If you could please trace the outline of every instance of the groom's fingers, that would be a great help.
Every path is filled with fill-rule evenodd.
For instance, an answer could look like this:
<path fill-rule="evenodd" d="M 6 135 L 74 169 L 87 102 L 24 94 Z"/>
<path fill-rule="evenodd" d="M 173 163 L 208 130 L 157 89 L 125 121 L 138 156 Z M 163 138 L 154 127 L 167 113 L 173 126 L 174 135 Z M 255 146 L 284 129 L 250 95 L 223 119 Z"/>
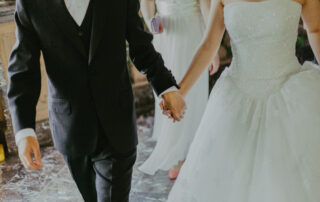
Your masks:
<path fill-rule="evenodd" d="M 32 156 L 31 158 L 31 153 L 25 153 L 22 158 L 23 163 L 26 168 L 30 170 L 33 170 L 37 168 L 37 166 L 33 161 Z"/>
<path fill-rule="evenodd" d="M 175 111 L 172 111 L 172 114 L 174 118 L 176 121 L 180 121 L 181 120 L 179 115 L 180 114 Z"/>
<path fill-rule="evenodd" d="M 29 162 L 28 163 L 28 158 L 27 157 L 28 153 L 25 152 L 24 154 L 19 154 L 20 159 L 23 165 L 26 169 L 31 169 L 31 166 Z"/>
<path fill-rule="evenodd" d="M 170 112 L 171 111 L 165 110 L 163 110 L 163 114 L 167 116 L 169 116 Z"/>
<path fill-rule="evenodd" d="M 38 168 L 42 168 L 43 166 L 41 161 L 41 157 L 40 150 L 39 146 L 35 146 L 35 148 L 33 150 L 36 164 Z"/>

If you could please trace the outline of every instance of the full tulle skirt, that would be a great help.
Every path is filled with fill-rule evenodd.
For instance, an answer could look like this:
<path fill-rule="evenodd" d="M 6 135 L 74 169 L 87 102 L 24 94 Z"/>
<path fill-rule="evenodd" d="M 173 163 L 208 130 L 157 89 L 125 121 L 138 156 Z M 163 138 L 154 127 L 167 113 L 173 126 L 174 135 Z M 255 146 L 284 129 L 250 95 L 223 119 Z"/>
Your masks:
<path fill-rule="evenodd" d="M 212 92 L 206 109 L 184 165 L 176 182 L 169 196 L 168 202 L 318 202 L 320 198 L 320 74 L 319 67 L 307 61 L 298 71 L 274 80 L 263 82 L 264 88 L 259 88 L 259 81 L 246 81 L 243 86 L 230 74 L 229 69 L 225 70 Z M 259 92 L 265 92 L 269 85 L 271 90 L 264 94 Z M 248 88 L 253 86 L 255 93 Z"/>

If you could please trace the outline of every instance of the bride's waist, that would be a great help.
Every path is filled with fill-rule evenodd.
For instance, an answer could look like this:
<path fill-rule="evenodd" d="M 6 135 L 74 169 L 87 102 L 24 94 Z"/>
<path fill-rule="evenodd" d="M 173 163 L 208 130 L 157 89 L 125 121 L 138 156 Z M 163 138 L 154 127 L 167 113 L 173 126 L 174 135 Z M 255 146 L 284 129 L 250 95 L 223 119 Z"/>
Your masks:
<path fill-rule="evenodd" d="M 157 11 L 160 15 L 165 16 L 186 16 L 195 15 L 199 14 L 200 8 L 199 9 L 199 4 L 195 1 L 196 2 L 184 3 L 171 3 L 158 1 L 156 5 L 157 7 Z"/>
<path fill-rule="evenodd" d="M 254 59 L 241 61 L 237 58 L 234 58 L 229 68 L 229 74 L 234 77 L 240 80 L 271 80 L 283 77 L 292 73 L 300 70 L 301 66 L 297 58 L 294 56 L 283 60 L 274 58 L 274 59 L 270 58 L 270 60 L 262 60 L 254 61 Z"/>
<path fill-rule="evenodd" d="M 290 68 L 280 69 L 274 72 L 262 71 L 242 71 L 237 69 L 236 66 L 232 65 L 226 69 L 221 78 L 227 78 L 232 81 L 235 86 L 243 92 L 251 96 L 251 97 L 260 98 L 264 99 L 265 97 L 270 95 L 278 91 L 288 79 L 290 76 L 295 74 L 301 71 L 301 65 L 292 63 Z"/>

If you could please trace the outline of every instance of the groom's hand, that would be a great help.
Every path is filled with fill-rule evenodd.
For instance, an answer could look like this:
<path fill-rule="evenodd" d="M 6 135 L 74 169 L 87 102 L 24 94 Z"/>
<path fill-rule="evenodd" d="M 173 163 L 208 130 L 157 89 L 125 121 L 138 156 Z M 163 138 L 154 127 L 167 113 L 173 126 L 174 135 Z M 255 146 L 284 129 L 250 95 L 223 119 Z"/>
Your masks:
<path fill-rule="evenodd" d="M 19 141 L 18 145 L 19 157 L 24 167 L 30 170 L 34 170 L 41 169 L 43 166 L 41 161 L 41 157 L 39 144 L 36 138 L 34 137 L 29 136 Z"/>
<path fill-rule="evenodd" d="M 162 95 L 163 99 L 162 105 L 161 107 L 165 114 L 169 116 L 169 118 L 173 118 L 175 122 L 176 121 L 180 121 L 182 119 L 185 112 L 186 106 L 186 104 L 182 95 L 177 91 L 171 91 L 173 92 L 164 93 L 166 94 Z"/>

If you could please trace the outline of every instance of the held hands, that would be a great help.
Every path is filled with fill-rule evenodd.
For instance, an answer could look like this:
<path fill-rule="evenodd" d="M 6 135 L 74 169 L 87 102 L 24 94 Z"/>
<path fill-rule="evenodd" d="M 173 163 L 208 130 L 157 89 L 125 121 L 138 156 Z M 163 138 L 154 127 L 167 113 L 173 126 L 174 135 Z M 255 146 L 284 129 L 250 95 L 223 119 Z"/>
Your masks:
<path fill-rule="evenodd" d="M 19 157 L 24 167 L 30 170 L 34 170 L 41 169 L 43 166 L 41 161 L 41 157 L 39 144 L 36 138 L 34 137 L 28 136 L 30 137 L 27 137 L 18 142 L 18 145 Z"/>
<path fill-rule="evenodd" d="M 167 116 L 171 119 L 173 119 L 173 122 L 180 121 L 183 119 L 185 113 L 186 105 L 186 104 L 183 97 L 180 92 L 176 91 L 171 92 L 165 93 L 162 97 L 164 98 L 163 99 L 160 104 L 160 106 L 163 112 L 163 114 Z"/>

